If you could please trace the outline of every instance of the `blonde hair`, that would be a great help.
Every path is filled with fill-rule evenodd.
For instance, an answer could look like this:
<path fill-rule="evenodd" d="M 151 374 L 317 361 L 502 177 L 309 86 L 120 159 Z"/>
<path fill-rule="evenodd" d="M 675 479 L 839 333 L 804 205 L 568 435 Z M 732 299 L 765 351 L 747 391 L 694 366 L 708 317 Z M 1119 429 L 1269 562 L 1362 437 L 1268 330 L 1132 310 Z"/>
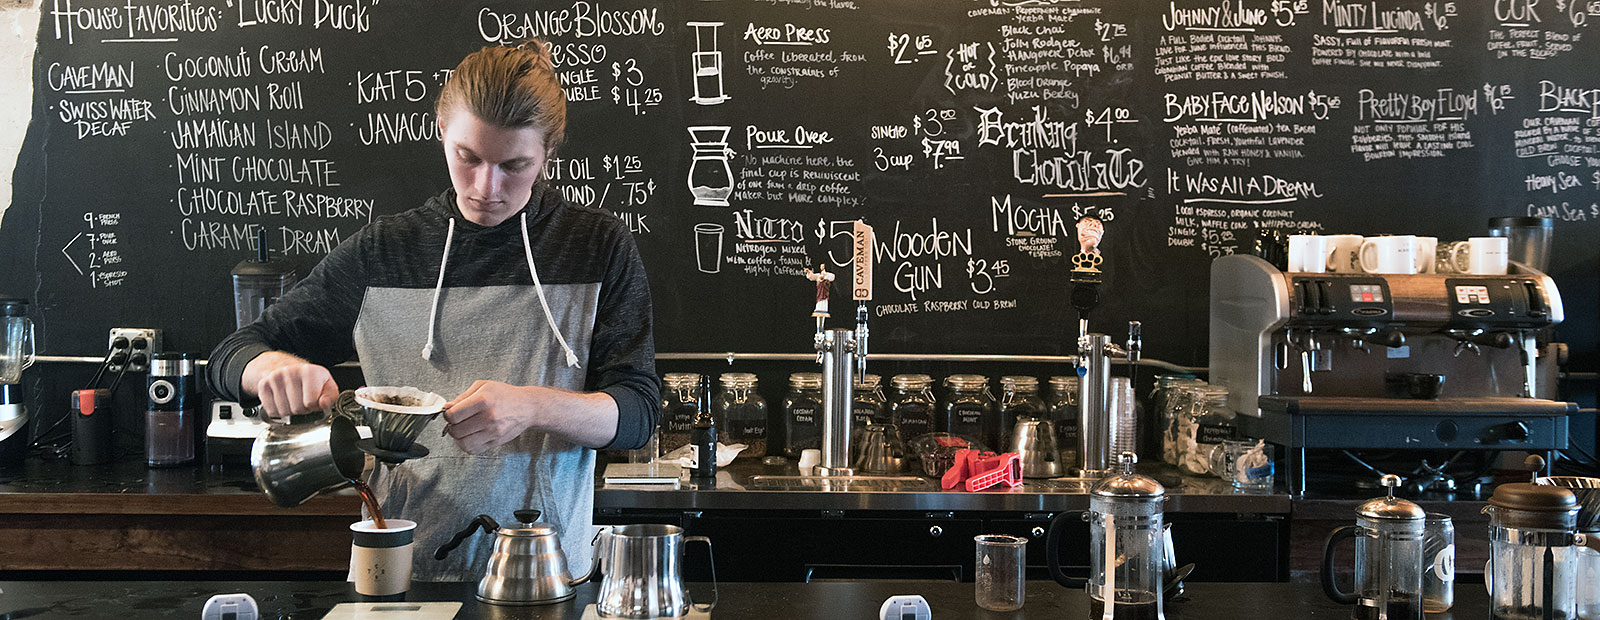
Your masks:
<path fill-rule="evenodd" d="M 532 127 L 544 133 L 547 149 L 553 149 L 564 140 L 566 116 L 565 96 L 554 68 L 551 54 L 543 40 L 532 39 L 514 47 L 485 47 L 465 57 L 454 70 L 440 92 L 435 111 L 441 125 L 455 110 L 469 111 L 486 123 L 509 128 Z"/>

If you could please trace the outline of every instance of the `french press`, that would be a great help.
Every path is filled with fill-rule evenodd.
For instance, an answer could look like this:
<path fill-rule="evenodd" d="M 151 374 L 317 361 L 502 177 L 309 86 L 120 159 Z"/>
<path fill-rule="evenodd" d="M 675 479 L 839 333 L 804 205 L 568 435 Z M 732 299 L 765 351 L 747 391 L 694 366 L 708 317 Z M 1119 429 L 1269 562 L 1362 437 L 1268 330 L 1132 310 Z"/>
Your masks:
<path fill-rule="evenodd" d="M 1491 617 L 1497 620 L 1541 620 L 1577 618 L 1579 567 L 1579 546 L 1600 550 L 1600 537 L 1578 533 L 1576 525 L 1579 506 L 1575 495 L 1567 488 L 1526 483 L 1507 483 L 1497 487 L 1483 511 L 1489 515 L 1490 558 L 1485 573 L 1491 599 Z"/>
<path fill-rule="evenodd" d="M 1118 466 L 1122 473 L 1102 479 L 1091 489 L 1089 511 L 1083 514 L 1090 526 L 1090 576 L 1087 582 L 1090 605 L 1089 617 L 1096 620 L 1130 619 L 1164 620 L 1163 590 L 1165 541 L 1163 507 L 1165 492 L 1163 486 L 1152 478 L 1132 472 L 1138 457 L 1130 451 L 1118 455 Z M 1061 570 L 1058 541 L 1068 513 L 1060 513 L 1051 521 L 1047 538 L 1047 561 L 1052 578 L 1065 587 L 1078 587 L 1084 582 L 1067 577 Z"/>
<path fill-rule="evenodd" d="M 1419 620 L 1423 619 L 1422 596 L 1423 555 L 1422 549 L 1426 520 L 1426 512 L 1413 502 L 1393 497 L 1394 489 L 1402 483 L 1398 476 L 1388 474 L 1381 477 L 1380 484 L 1388 489 L 1386 497 L 1372 499 L 1359 506 L 1357 524 L 1340 527 L 1330 534 L 1325 545 L 1321 576 L 1324 593 L 1336 603 L 1355 605 L 1353 617 L 1359 620 Z M 1334 551 L 1340 542 L 1355 537 L 1355 592 L 1342 592 L 1334 582 Z"/>

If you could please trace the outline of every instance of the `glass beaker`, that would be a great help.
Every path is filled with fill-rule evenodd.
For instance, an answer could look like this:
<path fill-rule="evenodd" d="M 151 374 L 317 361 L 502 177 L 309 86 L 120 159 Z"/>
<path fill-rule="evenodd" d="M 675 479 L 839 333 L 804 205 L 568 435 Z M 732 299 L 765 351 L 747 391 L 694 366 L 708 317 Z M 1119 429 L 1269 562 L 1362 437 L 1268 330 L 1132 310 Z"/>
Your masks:
<path fill-rule="evenodd" d="M 1016 536 L 992 534 L 974 536 L 976 544 L 975 563 L 975 598 L 977 606 L 992 611 L 1013 611 L 1022 608 L 1025 591 L 1025 552 L 1027 540 Z"/>

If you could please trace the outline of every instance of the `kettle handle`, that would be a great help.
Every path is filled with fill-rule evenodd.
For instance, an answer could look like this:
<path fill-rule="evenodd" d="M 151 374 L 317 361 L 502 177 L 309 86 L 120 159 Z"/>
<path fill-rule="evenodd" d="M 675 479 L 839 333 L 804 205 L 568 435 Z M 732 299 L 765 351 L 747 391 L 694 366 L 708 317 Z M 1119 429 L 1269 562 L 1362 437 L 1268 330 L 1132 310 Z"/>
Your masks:
<path fill-rule="evenodd" d="M 1088 580 L 1068 576 L 1062 570 L 1059 547 L 1062 525 L 1066 521 L 1069 514 L 1074 515 L 1079 514 L 1064 511 L 1057 514 L 1051 521 L 1048 527 L 1045 544 L 1047 565 L 1051 577 L 1062 586 L 1070 588 L 1086 588 Z"/>
<path fill-rule="evenodd" d="M 491 516 L 484 514 L 480 514 L 464 529 L 456 534 L 447 542 L 438 548 L 433 555 L 435 560 L 443 560 L 449 552 L 457 547 L 481 526 L 486 531 L 495 531 L 501 528 Z"/>
<path fill-rule="evenodd" d="M 1358 535 L 1360 528 L 1355 525 L 1346 525 L 1333 530 L 1326 540 L 1324 548 L 1324 556 L 1321 569 L 1321 583 L 1325 594 L 1334 602 L 1347 605 L 1355 604 L 1358 597 L 1356 593 L 1347 593 L 1340 590 L 1334 580 L 1334 550 L 1343 540 L 1353 538 Z"/>
<path fill-rule="evenodd" d="M 702 607 L 691 602 L 691 607 L 702 612 L 708 612 L 716 606 L 719 596 L 715 571 L 714 556 L 712 550 L 712 542 L 708 537 L 702 536 L 688 536 L 684 538 L 685 545 L 691 542 L 703 542 L 707 545 L 708 563 L 711 569 L 711 573 L 713 586 L 713 599 L 711 603 Z"/>

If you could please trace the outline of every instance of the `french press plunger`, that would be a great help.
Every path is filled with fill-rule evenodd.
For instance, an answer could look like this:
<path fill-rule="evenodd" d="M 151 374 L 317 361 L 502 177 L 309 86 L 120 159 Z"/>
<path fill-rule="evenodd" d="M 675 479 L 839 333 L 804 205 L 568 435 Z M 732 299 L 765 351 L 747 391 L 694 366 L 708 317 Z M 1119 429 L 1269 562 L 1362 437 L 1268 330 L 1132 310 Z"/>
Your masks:
<path fill-rule="evenodd" d="M 1394 489 L 1402 483 L 1398 476 L 1386 474 L 1379 481 L 1387 490 L 1386 497 L 1372 499 L 1359 506 L 1357 524 L 1340 527 L 1330 534 L 1325 545 L 1321 579 L 1325 594 L 1336 603 L 1356 605 L 1352 616 L 1358 620 L 1421 620 L 1423 616 L 1421 591 L 1423 570 L 1422 547 L 1427 514 L 1416 503 L 1393 497 Z M 1334 582 L 1334 551 L 1340 542 L 1355 537 L 1355 592 L 1342 592 Z"/>

